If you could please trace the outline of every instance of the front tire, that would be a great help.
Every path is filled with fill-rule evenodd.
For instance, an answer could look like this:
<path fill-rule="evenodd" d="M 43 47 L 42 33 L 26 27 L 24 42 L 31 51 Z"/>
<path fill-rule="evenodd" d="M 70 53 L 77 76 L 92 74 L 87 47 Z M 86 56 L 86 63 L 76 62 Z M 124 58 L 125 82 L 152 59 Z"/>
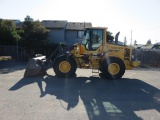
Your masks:
<path fill-rule="evenodd" d="M 74 61 L 73 57 L 69 56 L 61 56 L 59 57 L 55 60 L 53 68 L 54 68 L 54 71 L 55 73 L 58 77 L 67 78 L 74 76 L 77 68 L 75 60 Z"/>
<path fill-rule="evenodd" d="M 118 79 L 119 79 L 124 75 L 125 71 L 125 65 L 123 61 L 119 58 L 113 57 L 109 57 L 107 58 L 102 62 L 102 66 L 101 69 L 102 73 L 105 78 L 113 80 Z"/>

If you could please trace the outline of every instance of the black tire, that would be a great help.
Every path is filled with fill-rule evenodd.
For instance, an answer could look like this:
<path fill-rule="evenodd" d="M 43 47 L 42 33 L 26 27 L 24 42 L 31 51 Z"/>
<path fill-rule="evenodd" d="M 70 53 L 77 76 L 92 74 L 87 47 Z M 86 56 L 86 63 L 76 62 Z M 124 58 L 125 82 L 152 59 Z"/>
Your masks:
<path fill-rule="evenodd" d="M 101 69 L 103 76 L 108 79 L 114 80 L 119 79 L 124 75 L 125 71 L 125 65 L 123 61 L 119 58 L 113 57 L 109 57 L 107 58 L 102 62 Z"/>
<path fill-rule="evenodd" d="M 63 78 L 68 78 L 74 76 L 77 68 L 75 60 L 74 61 L 73 57 L 69 56 L 64 55 L 66 56 L 61 56 L 55 59 L 53 66 L 54 71 L 57 76 Z M 68 68 L 67 69 L 65 68 L 64 67 L 66 67 L 62 64 L 66 64 Z M 62 67 L 63 65 L 63 68 Z"/>

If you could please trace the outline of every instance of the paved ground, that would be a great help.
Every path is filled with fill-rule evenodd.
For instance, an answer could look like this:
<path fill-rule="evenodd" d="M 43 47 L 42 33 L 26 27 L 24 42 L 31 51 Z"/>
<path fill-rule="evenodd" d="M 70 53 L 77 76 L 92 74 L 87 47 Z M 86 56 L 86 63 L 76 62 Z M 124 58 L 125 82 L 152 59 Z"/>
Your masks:
<path fill-rule="evenodd" d="M 112 81 L 99 78 L 98 74 L 92 74 L 91 70 L 77 69 L 77 78 L 64 79 L 56 77 L 52 69 L 47 70 L 49 76 L 43 76 L 27 78 L 23 78 L 24 73 L 26 65 L 25 63 L 11 63 L 11 66 L 7 66 L 7 69 L 2 68 L 3 65 L 1 65 L 0 81 L 0 120 L 143 120 L 156 120 L 160 119 L 160 73 L 159 69 L 142 69 L 142 68 L 135 70 L 127 71 L 121 80 L 116 80 Z"/>

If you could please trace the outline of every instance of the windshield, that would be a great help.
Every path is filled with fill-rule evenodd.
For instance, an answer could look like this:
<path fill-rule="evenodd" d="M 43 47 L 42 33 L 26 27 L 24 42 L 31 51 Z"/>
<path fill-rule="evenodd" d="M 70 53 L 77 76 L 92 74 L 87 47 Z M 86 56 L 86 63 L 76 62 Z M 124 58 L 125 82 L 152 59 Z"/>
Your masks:
<path fill-rule="evenodd" d="M 102 39 L 103 41 L 102 37 L 103 39 L 103 34 L 102 30 L 87 30 L 85 33 L 84 37 L 82 41 L 82 44 L 85 45 L 86 49 L 89 50 L 94 50 L 98 49 L 98 47 L 102 45 Z"/>
<path fill-rule="evenodd" d="M 86 45 L 88 43 L 86 42 L 90 40 L 89 31 L 90 30 L 87 30 L 86 33 L 83 38 L 82 43 L 82 44 Z"/>

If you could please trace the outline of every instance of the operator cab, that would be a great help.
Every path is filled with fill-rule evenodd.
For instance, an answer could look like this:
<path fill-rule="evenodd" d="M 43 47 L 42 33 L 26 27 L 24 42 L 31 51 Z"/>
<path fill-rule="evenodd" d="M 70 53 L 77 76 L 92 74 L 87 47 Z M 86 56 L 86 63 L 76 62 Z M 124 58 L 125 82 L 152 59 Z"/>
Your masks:
<path fill-rule="evenodd" d="M 97 28 L 91 27 L 93 28 L 87 28 L 84 34 L 84 39 L 82 41 L 83 46 L 84 45 L 86 50 L 93 51 L 97 50 L 101 45 L 102 47 L 104 35 L 103 32 L 104 34 L 104 28 Z"/>

